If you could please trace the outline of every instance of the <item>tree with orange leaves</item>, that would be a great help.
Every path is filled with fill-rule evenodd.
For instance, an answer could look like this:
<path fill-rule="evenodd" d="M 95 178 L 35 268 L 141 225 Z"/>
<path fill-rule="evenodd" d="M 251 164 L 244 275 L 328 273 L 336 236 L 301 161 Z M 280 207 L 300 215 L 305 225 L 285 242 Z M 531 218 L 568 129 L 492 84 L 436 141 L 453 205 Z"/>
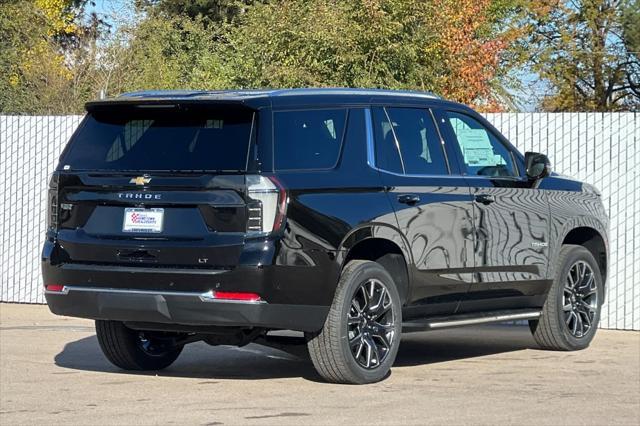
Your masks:
<path fill-rule="evenodd" d="M 500 68 L 505 59 L 503 55 L 520 32 L 514 28 L 508 28 L 498 32 L 495 28 L 495 3 L 490 0 L 432 0 L 430 19 L 433 25 L 438 25 L 439 33 L 436 41 L 431 49 L 439 60 L 437 84 L 443 96 L 490 111 L 504 109 L 504 94 L 500 89 L 499 78 L 504 76 L 504 70 Z"/>

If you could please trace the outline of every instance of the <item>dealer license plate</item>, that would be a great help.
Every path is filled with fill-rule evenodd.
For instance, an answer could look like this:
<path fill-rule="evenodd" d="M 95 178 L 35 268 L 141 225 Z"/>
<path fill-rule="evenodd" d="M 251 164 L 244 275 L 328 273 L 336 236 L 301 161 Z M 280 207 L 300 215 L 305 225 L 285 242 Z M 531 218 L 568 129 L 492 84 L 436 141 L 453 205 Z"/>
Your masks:
<path fill-rule="evenodd" d="M 164 209 L 160 208 L 145 209 L 143 208 L 125 208 L 123 226 L 123 232 L 154 233 L 158 233 L 162 232 L 163 226 Z"/>

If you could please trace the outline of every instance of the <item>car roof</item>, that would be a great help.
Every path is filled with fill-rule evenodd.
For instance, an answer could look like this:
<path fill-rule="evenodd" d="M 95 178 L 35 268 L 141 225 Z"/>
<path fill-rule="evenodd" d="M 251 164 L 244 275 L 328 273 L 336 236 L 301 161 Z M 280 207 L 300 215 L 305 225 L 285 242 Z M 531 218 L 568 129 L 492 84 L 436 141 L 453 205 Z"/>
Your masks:
<path fill-rule="evenodd" d="M 342 88 L 294 88 L 288 89 L 220 90 L 155 90 L 124 93 L 118 97 L 87 103 L 87 109 L 94 107 L 118 104 L 156 103 L 169 103 L 180 102 L 188 103 L 237 104 L 253 108 L 259 108 L 265 106 L 281 107 L 310 105 L 361 105 L 381 103 L 400 104 L 424 103 L 424 101 L 455 104 L 444 100 L 432 93 L 420 91 L 376 89 Z"/>
<path fill-rule="evenodd" d="M 195 98 L 225 99 L 270 98 L 275 98 L 293 96 L 352 96 L 356 97 L 387 96 L 408 96 L 435 99 L 440 98 L 431 92 L 400 90 L 374 89 L 348 88 L 292 88 L 290 89 L 260 89 L 238 90 L 219 90 L 215 91 L 201 90 L 159 90 L 131 92 L 120 95 L 120 97 L 134 98 L 154 98 L 158 97 L 167 98 Z"/>

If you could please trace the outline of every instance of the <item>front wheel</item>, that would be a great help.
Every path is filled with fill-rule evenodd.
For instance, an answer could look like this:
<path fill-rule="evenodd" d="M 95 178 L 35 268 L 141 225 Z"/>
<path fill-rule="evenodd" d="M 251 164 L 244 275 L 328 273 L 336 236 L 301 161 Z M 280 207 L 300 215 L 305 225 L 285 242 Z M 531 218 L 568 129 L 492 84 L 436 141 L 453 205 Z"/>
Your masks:
<path fill-rule="evenodd" d="M 376 262 L 357 260 L 348 263 L 343 271 L 327 318 L 322 330 L 309 336 L 308 347 L 312 361 L 317 371 L 325 380 L 336 383 L 362 384 L 376 382 L 386 377 L 396 357 L 400 340 L 402 318 L 400 297 L 392 278 L 386 270 Z"/>
<path fill-rule="evenodd" d="M 603 280 L 597 263 L 592 254 L 582 246 L 574 245 L 563 245 L 560 251 L 556 271 L 556 276 L 550 289 L 539 320 L 529 322 L 531 330 L 536 341 L 541 348 L 553 350 L 579 350 L 588 347 L 596 332 L 604 295 Z"/>
<path fill-rule="evenodd" d="M 176 340 L 176 333 L 150 332 L 138 331 L 126 327 L 122 322 L 114 321 L 96 320 L 95 323 L 98 342 L 106 358 L 113 364 L 125 370 L 161 370 L 172 364 L 181 353 L 183 346 L 175 344 Z"/>

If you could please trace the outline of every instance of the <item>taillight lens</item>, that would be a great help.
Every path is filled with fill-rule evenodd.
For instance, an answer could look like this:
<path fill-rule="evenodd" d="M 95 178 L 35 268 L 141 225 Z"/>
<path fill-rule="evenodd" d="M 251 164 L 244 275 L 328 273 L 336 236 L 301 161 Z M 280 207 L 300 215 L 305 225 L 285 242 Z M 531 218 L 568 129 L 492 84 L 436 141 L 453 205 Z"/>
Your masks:
<path fill-rule="evenodd" d="M 57 231 L 58 227 L 59 219 L 59 206 L 58 197 L 59 175 L 55 173 L 51 177 L 49 182 L 48 195 L 47 225 L 49 230 Z"/>
<path fill-rule="evenodd" d="M 286 191 L 279 181 L 274 177 L 267 177 L 256 175 L 249 175 L 247 179 L 249 201 L 248 206 L 248 215 L 247 232 L 251 234 L 264 234 L 278 231 L 281 227 L 284 221 L 287 199 Z"/>

